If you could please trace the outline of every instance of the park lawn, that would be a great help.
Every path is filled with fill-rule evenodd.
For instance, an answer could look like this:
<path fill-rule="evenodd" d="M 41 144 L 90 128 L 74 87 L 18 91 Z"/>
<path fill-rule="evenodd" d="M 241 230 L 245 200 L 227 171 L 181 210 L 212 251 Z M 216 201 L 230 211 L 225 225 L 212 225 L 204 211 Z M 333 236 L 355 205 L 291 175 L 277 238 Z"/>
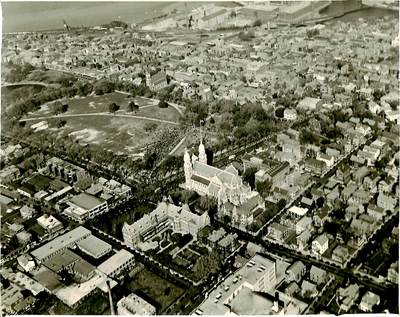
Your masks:
<path fill-rule="evenodd" d="M 65 115 L 75 114 L 100 113 L 109 112 L 108 107 L 110 103 L 116 103 L 119 107 L 118 114 L 127 115 L 134 115 L 147 117 L 176 122 L 179 120 L 179 113 L 174 108 L 170 106 L 167 108 L 159 108 L 157 105 L 159 101 L 155 99 L 151 99 L 140 97 L 132 98 L 125 94 L 117 92 L 113 92 L 105 95 L 91 95 L 84 97 L 76 96 L 72 98 L 63 99 L 63 102 L 68 104 L 68 109 Z M 48 102 L 40 107 L 40 108 L 37 112 L 27 114 L 29 118 L 48 116 L 54 115 L 51 110 L 53 102 Z M 131 100 L 134 100 L 137 105 L 139 105 L 139 109 L 133 112 L 127 112 L 127 106 Z"/>
<path fill-rule="evenodd" d="M 171 106 L 168 106 L 168 108 L 160 108 L 157 106 L 151 106 L 153 107 L 148 107 L 140 109 L 135 113 L 133 114 L 135 115 L 153 118 L 170 121 L 174 122 L 178 122 L 180 116 L 177 110 Z"/>
<path fill-rule="evenodd" d="M 116 153 L 137 153 L 138 149 L 154 141 L 154 135 L 160 134 L 161 130 L 170 126 L 169 124 L 149 121 L 141 119 L 129 118 L 97 116 L 98 117 L 81 117 L 65 118 L 66 124 L 65 126 L 57 130 L 59 137 L 66 137 L 72 133 L 75 139 L 78 139 L 81 144 L 100 144 L 104 149 L 112 151 Z M 154 125 L 155 129 L 153 132 L 146 132 L 145 127 L 150 124 Z"/>
<path fill-rule="evenodd" d="M 159 305 L 158 313 L 162 312 L 180 297 L 184 292 L 183 288 L 178 287 L 172 283 L 149 271 L 146 269 L 144 269 L 135 276 L 134 279 L 127 284 L 127 287 L 133 292 L 140 290 L 141 293 L 143 293 L 150 298 Z"/>

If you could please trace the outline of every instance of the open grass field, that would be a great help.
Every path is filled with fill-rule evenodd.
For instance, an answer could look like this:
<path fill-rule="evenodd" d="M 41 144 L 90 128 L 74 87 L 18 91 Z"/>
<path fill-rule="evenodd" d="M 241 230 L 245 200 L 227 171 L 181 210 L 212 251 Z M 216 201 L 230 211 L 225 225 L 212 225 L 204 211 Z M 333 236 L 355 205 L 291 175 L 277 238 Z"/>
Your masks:
<path fill-rule="evenodd" d="M 117 153 L 125 153 L 130 154 L 137 153 L 138 149 L 152 142 L 156 141 L 157 135 L 160 135 L 162 130 L 168 128 L 177 126 L 169 122 L 177 123 L 179 119 L 179 114 L 173 107 L 163 108 L 159 108 L 157 100 L 140 97 L 135 97 L 134 100 L 139 106 L 139 110 L 132 112 L 127 112 L 127 106 L 131 98 L 127 98 L 126 94 L 116 92 L 101 96 L 89 96 L 81 98 L 72 98 L 64 101 L 68 104 L 68 112 L 58 115 L 56 119 L 65 121 L 66 124 L 60 128 L 51 128 L 52 132 L 57 133 L 59 137 L 64 137 L 71 136 L 83 144 L 100 144 L 107 150 Z M 43 118 L 39 120 L 56 120 L 48 117 L 53 116 L 51 109 L 51 102 L 42 106 L 39 110 L 34 113 L 30 113 L 26 118 Z M 112 101 L 121 107 L 115 114 L 108 113 L 108 106 Z M 33 125 L 37 121 L 31 121 L 27 124 Z M 136 116 L 142 118 L 128 117 L 130 116 Z"/>
<path fill-rule="evenodd" d="M 158 313 L 163 311 L 180 297 L 184 292 L 184 290 L 168 281 L 149 271 L 145 269 L 137 274 L 126 286 L 133 292 L 137 292 L 138 291 L 143 294 L 154 302 L 158 304 Z"/>

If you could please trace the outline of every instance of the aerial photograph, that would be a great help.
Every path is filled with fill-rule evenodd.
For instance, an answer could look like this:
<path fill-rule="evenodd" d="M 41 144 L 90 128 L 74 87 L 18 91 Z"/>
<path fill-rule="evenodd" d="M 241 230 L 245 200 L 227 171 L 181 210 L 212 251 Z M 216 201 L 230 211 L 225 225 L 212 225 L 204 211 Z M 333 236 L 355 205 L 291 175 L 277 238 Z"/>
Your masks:
<path fill-rule="evenodd" d="M 0 315 L 345 315 L 399 316 L 399 173 L 400 147 L 399 0 L 354 0 L 262 1 L 81 1 L 1 1 L 1 61 L 0 232 Z"/>

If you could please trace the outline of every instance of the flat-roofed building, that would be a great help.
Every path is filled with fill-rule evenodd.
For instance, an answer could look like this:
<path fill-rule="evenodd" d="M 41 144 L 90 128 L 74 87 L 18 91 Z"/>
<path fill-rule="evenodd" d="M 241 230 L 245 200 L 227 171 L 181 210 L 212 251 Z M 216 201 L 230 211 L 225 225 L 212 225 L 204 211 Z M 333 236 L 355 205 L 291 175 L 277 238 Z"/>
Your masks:
<path fill-rule="evenodd" d="M 205 301 L 197 308 L 193 314 L 212 315 L 223 315 L 227 314 L 248 315 L 263 315 L 284 313 L 288 313 L 286 305 L 281 298 L 278 300 L 275 295 L 275 288 L 285 277 L 285 272 L 290 263 L 282 262 L 277 263 L 273 260 L 269 259 L 257 254 L 253 257 L 237 271 L 229 276 L 210 293 Z M 300 308 L 298 313 L 303 312 L 307 305 L 297 300 L 293 300 L 294 304 Z M 282 293 L 282 296 L 286 295 Z"/>
<path fill-rule="evenodd" d="M 60 252 L 69 247 L 71 247 L 79 241 L 92 234 L 88 229 L 81 226 L 55 238 L 49 242 L 31 252 L 32 256 L 38 261 L 41 262 Z"/>
<path fill-rule="evenodd" d="M 132 268 L 135 264 L 134 257 L 131 253 L 124 249 L 122 249 L 98 266 L 98 270 L 103 273 L 107 276 L 112 278 L 117 277 L 124 271 Z"/>
<path fill-rule="evenodd" d="M 54 216 L 45 214 L 37 219 L 37 223 L 48 232 L 55 232 L 63 228 L 63 226 L 61 222 L 57 219 Z"/>
<path fill-rule="evenodd" d="M 60 273 L 62 270 L 71 268 L 74 264 L 76 262 L 80 259 L 80 257 L 69 249 L 64 249 L 64 250 L 45 260 L 41 263 L 51 270 L 56 273 Z"/>
<path fill-rule="evenodd" d="M 117 309 L 118 315 L 156 315 L 156 308 L 142 298 L 137 295 L 132 293 L 118 301 L 117 305 Z"/>
<path fill-rule="evenodd" d="M 96 259 L 98 259 L 112 251 L 112 246 L 104 241 L 92 235 L 85 237 L 84 239 L 77 242 L 77 247 L 85 253 Z"/>
<path fill-rule="evenodd" d="M 90 195 L 86 193 L 82 193 L 70 199 L 68 203 L 69 206 L 64 212 L 66 215 L 81 223 L 85 222 L 86 220 L 91 219 L 95 217 L 100 214 L 104 213 L 108 211 L 108 206 L 107 202 L 94 196 Z"/>

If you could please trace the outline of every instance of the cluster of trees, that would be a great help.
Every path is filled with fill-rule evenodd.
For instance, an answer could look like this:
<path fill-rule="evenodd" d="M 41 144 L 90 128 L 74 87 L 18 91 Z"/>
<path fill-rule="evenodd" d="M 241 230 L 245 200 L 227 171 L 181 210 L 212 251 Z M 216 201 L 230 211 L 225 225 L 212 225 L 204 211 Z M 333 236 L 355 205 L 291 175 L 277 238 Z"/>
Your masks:
<path fill-rule="evenodd" d="M 56 101 L 51 105 L 52 113 L 56 115 L 61 114 L 59 113 L 64 113 L 68 111 L 68 104 L 60 101 Z"/>
<path fill-rule="evenodd" d="M 318 29 L 314 28 L 310 29 L 309 28 L 306 32 L 307 37 L 310 38 L 320 35 L 318 34 L 320 33 Z"/>
<path fill-rule="evenodd" d="M 302 144 L 314 144 L 319 145 L 319 143 L 320 139 L 312 132 L 308 129 L 302 129 L 300 133 L 300 137 L 299 137 L 301 145 Z"/>
<path fill-rule="evenodd" d="M 204 278 L 208 276 L 208 274 L 213 273 L 211 274 L 218 272 L 222 262 L 221 255 L 216 251 L 212 251 L 209 255 L 200 257 L 197 261 L 193 267 L 193 273 L 195 277 L 196 281 Z"/>
<path fill-rule="evenodd" d="M 266 180 L 264 181 L 257 181 L 255 185 L 256 191 L 264 198 L 266 198 L 269 194 L 271 190 L 272 186 L 272 182 L 270 180 Z"/>
<path fill-rule="evenodd" d="M 4 65 L 4 67 L 2 71 L 2 77 L 4 81 L 13 83 L 15 82 L 19 82 L 25 80 L 28 75 L 35 69 L 32 65 L 26 63 L 19 65 L 21 64 L 13 64 L 12 62 L 8 62 L 8 63 Z"/>
<path fill-rule="evenodd" d="M 97 81 L 93 87 L 94 93 L 97 95 L 101 95 L 113 92 L 116 88 L 116 87 L 115 83 L 109 81 L 103 80 L 99 80 L 101 81 Z"/>
<path fill-rule="evenodd" d="M 254 37 L 255 39 L 255 34 L 253 30 L 249 30 L 248 32 L 243 32 L 245 31 L 240 32 L 238 36 L 240 40 L 245 41 L 251 41 Z"/>
<path fill-rule="evenodd" d="M 72 97 L 76 95 L 85 96 L 91 93 L 93 89 L 92 84 L 88 82 L 76 81 L 72 86 L 55 88 L 56 87 L 47 87 L 38 93 L 31 96 L 27 99 L 12 105 L 6 110 L 5 116 L 9 119 L 14 119 L 18 120 L 27 113 L 36 111 L 42 105 L 48 102 L 56 100 L 63 98 L 67 98 Z"/>

